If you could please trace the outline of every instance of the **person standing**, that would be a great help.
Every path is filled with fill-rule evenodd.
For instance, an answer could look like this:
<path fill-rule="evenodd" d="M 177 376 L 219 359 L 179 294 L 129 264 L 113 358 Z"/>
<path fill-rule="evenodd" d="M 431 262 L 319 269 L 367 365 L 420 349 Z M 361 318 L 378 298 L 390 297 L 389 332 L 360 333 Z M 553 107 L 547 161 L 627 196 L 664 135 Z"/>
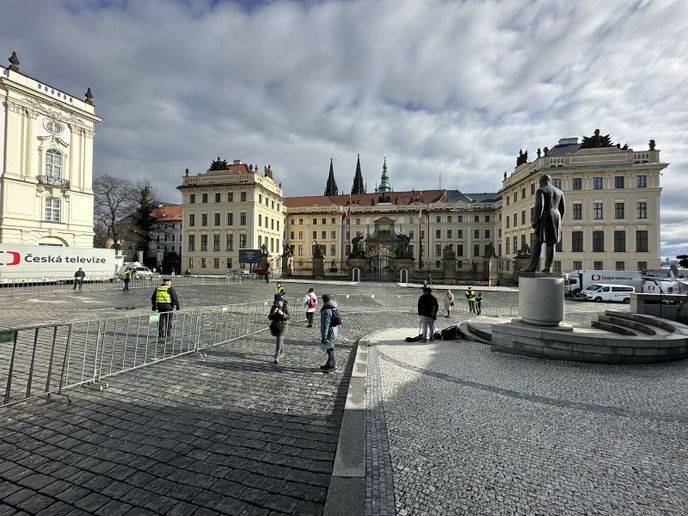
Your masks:
<path fill-rule="evenodd" d="M 162 285 L 156 288 L 151 298 L 152 306 L 153 311 L 158 311 L 160 315 L 158 323 L 158 335 L 159 339 L 164 339 L 170 335 L 172 324 L 172 313 L 173 308 L 180 309 L 178 298 L 176 292 L 172 286 L 170 278 L 164 278 Z"/>
<path fill-rule="evenodd" d="M 131 276 L 131 273 L 127 268 L 122 275 L 123 282 L 124 284 L 123 291 L 129 291 L 129 284 Z"/>
<path fill-rule="evenodd" d="M 268 317 L 271 321 L 270 328 L 271 334 L 276 337 L 276 345 L 274 357 L 274 363 L 278 364 L 281 357 L 284 353 L 284 339 L 287 332 L 288 321 L 291 317 L 287 300 L 280 298 L 274 302 L 269 314 Z"/>
<path fill-rule="evenodd" d="M 446 316 L 447 318 L 451 316 L 451 312 L 454 304 L 454 296 L 450 289 L 447 289 L 447 291 L 444 297 L 443 302 L 444 309 L 446 310 L 447 314 Z"/>
<path fill-rule="evenodd" d="M 325 372 L 333 372 L 337 370 L 335 347 L 335 340 L 339 333 L 339 327 L 340 319 L 336 301 L 332 299 L 329 294 L 323 294 L 322 299 L 324 304 L 321 310 L 321 342 L 320 349 L 327 353 L 327 362 L 319 368 Z"/>
<path fill-rule="evenodd" d="M 475 299 L 475 304 L 477 316 L 481 314 L 481 307 L 483 299 L 481 294 L 482 293 L 478 292 Z"/>
<path fill-rule="evenodd" d="M 475 291 L 472 287 L 468 287 L 468 288 L 465 293 L 465 296 L 467 300 L 469 307 L 469 312 L 471 313 L 475 313 Z"/>
<path fill-rule="evenodd" d="M 313 326 L 314 314 L 317 308 L 317 297 L 315 293 L 313 288 L 310 287 L 303 300 L 303 305 L 305 312 L 306 318 L 308 323 L 307 327 L 310 328 Z"/>
<path fill-rule="evenodd" d="M 285 289 L 282 287 L 280 282 L 278 282 L 275 289 L 275 297 L 279 296 L 284 297 L 285 297 Z"/>
<path fill-rule="evenodd" d="M 423 342 L 427 342 L 428 338 L 426 335 L 429 331 L 429 340 L 434 342 L 434 326 L 439 308 L 438 301 L 432 294 L 432 288 L 426 287 L 423 294 L 419 297 L 418 304 L 418 315 L 420 316 L 421 324 L 421 334 Z"/>
<path fill-rule="evenodd" d="M 77 286 L 79 290 L 81 290 L 84 279 L 86 275 L 82 268 L 80 267 L 74 274 L 74 283 L 73 290 L 76 290 Z"/>

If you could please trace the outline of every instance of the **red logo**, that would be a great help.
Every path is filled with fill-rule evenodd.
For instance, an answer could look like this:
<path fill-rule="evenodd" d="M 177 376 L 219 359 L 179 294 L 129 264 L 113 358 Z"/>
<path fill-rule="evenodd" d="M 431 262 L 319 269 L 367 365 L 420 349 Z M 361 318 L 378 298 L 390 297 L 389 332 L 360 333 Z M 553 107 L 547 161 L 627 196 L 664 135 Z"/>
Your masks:
<path fill-rule="evenodd" d="M 0 265 L 17 265 L 20 261 L 20 254 L 19 252 L 11 251 L 0 251 L 0 254 L 4 253 L 10 255 L 10 261 L 6 263 L 0 263 Z"/>
<path fill-rule="evenodd" d="M 592 280 L 595 281 L 602 279 L 600 278 L 602 277 L 598 274 L 593 274 L 592 276 Z"/>

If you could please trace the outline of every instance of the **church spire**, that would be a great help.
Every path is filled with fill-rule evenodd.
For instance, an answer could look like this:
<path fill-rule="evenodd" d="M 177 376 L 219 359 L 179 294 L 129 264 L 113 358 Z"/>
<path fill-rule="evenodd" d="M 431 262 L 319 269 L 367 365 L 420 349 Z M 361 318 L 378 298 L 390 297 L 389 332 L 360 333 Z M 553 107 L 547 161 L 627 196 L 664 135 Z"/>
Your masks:
<path fill-rule="evenodd" d="M 356 170 L 353 185 L 351 190 L 351 194 L 362 194 L 366 193 L 366 189 L 364 185 L 361 171 L 360 160 L 360 154 L 358 154 Z"/>
<path fill-rule="evenodd" d="M 338 195 L 338 189 L 334 175 L 333 165 L 333 161 L 331 157 L 331 159 L 328 178 L 324 196 Z"/>
<path fill-rule="evenodd" d="M 381 193 L 386 193 L 392 191 L 392 187 L 389 182 L 389 178 L 387 173 L 386 156 L 383 162 L 383 169 L 382 173 L 381 182 L 379 186 L 377 187 L 376 192 Z"/>

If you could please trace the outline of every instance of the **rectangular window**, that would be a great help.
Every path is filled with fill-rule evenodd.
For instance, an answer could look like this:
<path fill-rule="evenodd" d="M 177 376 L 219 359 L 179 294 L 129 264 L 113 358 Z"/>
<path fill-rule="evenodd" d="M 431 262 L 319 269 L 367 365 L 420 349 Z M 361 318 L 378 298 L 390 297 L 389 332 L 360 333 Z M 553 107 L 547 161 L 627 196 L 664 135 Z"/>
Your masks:
<path fill-rule="evenodd" d="M 518 246 L 518 241 L 517 236 L 513 236 L 512 239 L 512 243 L 514 251 L 515 252 L 517 252 Z"/>
<path fill-rule="evenodd" d="M 290 239 L 293 240 L 295 239 L 295 235 L 294 231 L 291 231 L 290 234 Z"/>
<path fill-rule="evenodd" d="M 227 225 L 229 226 L 233 226 L 233 213 L 227 213 Z"/>
<path fill-rule="evenodd" d="M 622 202 L 619 202 L 615 203 L 615 219 L 624 219 L 625 217 L 625 212 L 624 203 Z"/>
<path fill-rule="evenodd" d="M 455 247 L 457 247 L 457 256 L 463 257 L 464 255 L 464 248 L 463 244 L 459 244 Z"/>
<path fill-rule="evenodd" d="M 457 232 L 457 238 L 459 239 L 463 239 L 463 231 L 462 229 L 458 229 Z"/>
<path fill-rule="evenodd" d="M 617 261 L 615 264 L 615 269 L 618 271 L 624 271 L 625 269 L 625 262 L 623 261 Z"/>
<path fill-rule="evenodd" d="M 219 234 L 214 234 L 213 237 L 213 251 L 218 251 L 222 250 L 220 248 L 221 243 Z"/>
<path fill-rule="evenodd" d="M 298 256 L 303 256 L 303 244 L 298 244 L 297 253 Z"/>
<path fill-rule="evenodd" d="M 201 216 L 201 226 L 207 226 L 208 224 L 208 214 L 204 213 Z"/>
<path fill-rule="evenodd" d="M 519 214 L 515 213 L 513 215 L 513 224 L 514 228 L 517 227 L 518 223 L 518 215 Z"/>
<path fill-rule="evenodd" d="M 592 252 L 604 252 L 604 231 L 592 231 Z"/>
<path fill-rule="evenodd" d="M 221 193 L 215 193 L 215 201 L 216 203 L 220 203 L 221 201 Z"/>
<path fill-rule="evenodd" d="M 280 231 L 280 222 L 278 219 L 276 222 L 276 230 L 279 231 Z"/>
<path fill-rule="evenodd" d="M 510 204 L 510 196 L 507 195 L 506 199 L 506 203 L 508 207 Z"/>
<path fill-rule="evenodd" d="M 201 239 L 200 248 L 201 251 L 207 251 L 208 249 L 208 235 L 201 235 Z"/>
<path fill-rule="evenodd" d="M 195 235 L 192 234 L 188 236 L 188 251 L 192 251 L 191 252 L 195 251 Z"/>
<path fill-rule="evenodd" d="M 336 231 L 331 231 L 331 237 L 329 237 L 333 240 L 336 240 Z"/>
<path fill-rule="evenodd" d="M 603 261 L 594 261 L 594 270 L 604 270 Z"/>
<path fill-rule="evenodd" d="M 270 252 L 274 252 L 274 239 L 272 236 L 270 239 Z"/>
<path fill-rule="evenodd" d="M 485 222 L 490 222 L 490 215 L 486 215 L 484 219 Z"/>
<path fill-rule="evenodd" d="M 356 220 L 355 224 L 358 225 L 362 224 L 361 223 L 361 218 L 357 217 Z"/>
<path fill-rule="evenodd" d="M 507 255 L 510 254 L 510 240 L 508 237 L 506 240 L 506 253 Z"/>
<path fill-rule="evenodd" d="M 330 244 L 330 255 L 332 256 L 336 256 L 337 252 L 336 251 L 336 244 Z"/>
<path fill-rule="evenodd" d="M 521 193 L 521 198 L 524 199 L 526 195 L 526 189 L 527 188 L 523 187 Z"/>
<path fill-rule="evenodd" d="M 438 215 L 436 217 L 436 223 L 441 223 L 441 217 L 442 216 Z"/>
<path fill-rule="evenodd" d="M 646 188 L 647 184 L 647 176 L 645 175 L 637 175 L 636 178 L 636 187 L 639 188 Z"/>
<path fill-rule="evenodd" d="M 561 180 L 560 178 L 556 178 L 552 180 L 552 182 L 553 186 L 559 189 L 561 189 Z"/>
<path fill-rule="evenodd" d="M 614 252 L 626 252 L 626 234 L 625 230 L 615 230 L 614 233 Z"/>
<path fill-rule="evenodd" d="M 441 231 L 440 229 L 436 229 L 435 239 L 436 237 L 436 239 L 440 239 L 441 237 Z"/>
<path fill-rule="evenodd" d="M 239 248 L 242 249 L 246 248 L 247 244 L 247 235 L 245 234 L 240 234 L 239 237 Z"/>
<path fill-rule="evenodd" d="M 326 224 L 326 219 L 324 218 L 321 219 L 321 224 L 324 225 Z"/>
<path fill-rule="evenodd" d="M 581 270 L 582 268 L 582 261 L 574 260 L 573 263 L 573 267 L 571 267 L 575 270 Z"/>
<path fill-rule="evenodd" d="M 531 195 L 534 195 L 535 193 L 535 185 L 536 187 L 535 183 L 532 183 L 530 186 L 530 191 Z"/>
<path fill-rule="evenodd" d="M 206 258 L 201 258 L 201 268 L 206 268 L 207 266 L 207 262 Z"/>
<path fill-rule="evenodd" d="M 240 192 L 240 201 L 243 202 L 247 201 L 247 192 L 243 191 L 244 192 Z"/>
<path fill-rule="evenodd" d="M 259 213 L 258 216 L 258 225 L 259 227 L 262 226 L 262 214 Z"/>
<path fill-rule="evenodd" d="M 441 244 L 436 244 L 435 247 L 435 256 L 440 256 L 442 255 L 442 251 Z"/>
<path fill-rule="evenodd" d="M 582 188 L 582 178 L 573 178 L 572 183 L 572 189 L 575 190 L 581 190 Z"/>
<path fill-rule="evenodd" d="M 270 219 L 270 222 L 271 230 L 274 230 L 275 229 L 274 224 L 275 226 L 275 219 Z"/>
<path fill-rule="evenodd" d="M 208 201 L 208 195 L 207 193 L 203 193 L 202 196 L 202 203 L 207 203 Z"/>
<path fill-rule="evenodd" d="M 615 188 L 619 189 L 623 189 L 624 187 L 624 176 L 615 176 Z"/>
<path fill-rule="evenodd" d="M 637 268 L 638 270 L 643 272 L 647 270 L 647 262 L 645 261 L 638 261 L 637 264 Z"/>
<path fill-rule="evenodd" d="M 263 198 L 261 193 L 260 195 L 259 193 L 258 198 L 258 202 L 261 203 L 262 203 Z"/>
<path fill-rule="evenodd" d="M 582 220 L 582 204 L 580 203 L 574 203 L 572 206 L 572 216 L 573 220 Z"/>
<path fill-rule="evenodd" d="M 447 221 L 448 223 L 452 223 L 452 216 L 450 215 L 447 216 Z"/>
<path fill-rule="evenodd" d="M 480 219 L 479 215 L 475 215 L 474 218 L 474 222 L 479 222 L 480 220 Z"/>
<path fill-rule="evenodd" d="M 196 201 L 196 195 L 194 194 L 190 194 L 189 199 L 190 204 L 194 204 Z"/>
<path fill-rule="evenodd" d="M 506 229 L 509 229 L 510 227 L 510 217 L 507 216 L 505 220 L 506 220 Z"/>
<path fill-rule="evenodd" d="M 461 223 L 462 221 L 463 223 L 463 217 L 462 215 L 458 215 L 457 218 L 457 222 Z"/>
<path fill-rule="evenodd" d="M 228 257 L 226 259 L 226 268 L 228 269 L 232 269 L 232 258 Z"/>
<path fill-rule="evenodd" d="M 233 234 L 227 234 L 226 237 L 226 251 L 233 251 L 234 249 L 234 243 Z"/>
<path fill-rule="evenodd" d="M 453 238 L 452 235 L 453 231 L 451 229 L 447 229 L 446 233 L 446 237 L 447 239 L 451 239 Z"/>
<path fill-rule="evenodd" d="M 526 224 L 526 211 L 524 210 L 522 210 L 521 215 L 521 224 L 524 225 Z"/>
<path fill-rule="evenodd" d="M 326 240 L 326 231 L 321 231 L 321 240 Z"/>
<path fill-rule="evenodd" d="M 515 204 L 517 202 L 518 194 L 517 192 L 514 192 L 513 196 L 513 200 Z"/>
<path fill-rule="evenodd" d="M 648 230 L 637 230 L 636 233 L 636 252 L 648 252 Z"/>
<path fill-rule="evenodd" d="M 313 241 L 314 240 L 318 239 L 317 238 L 317 231 L 313 231 L 312 234 Z"/>
<path fill-rule="evenodd" d="M 572 231 L 571 236 L 571 248 L 572 252 L 583 252 L 583 231 Z"/>
<path fill-rule="evenodd" d="M 593 189 L 602 189 L 603 179 L 603 178 L 598 176 L 593 178 Z"/>
<path fill-rule="evenodd" d="M 638 219 L 647 219 L 647 203 L 644 201 L 638 201 L 636 207 L 636 215 Z"/>
<path fill-rule="evenodd" d="M 299 231 L 298 234 L 298 239 L 301 240 L 303 239 L 303 231 Z"/>
<path fill-rule="evenodd" d="M 317 225 L 317 220 L 318 219 L 314 218 L 312 223 L 314 224 L 312 225 Z"/>
<path fill-rule="evenodd" d="M 227 196 L 227 200 L 228 202 L 232 202 L 234 201 L 234 197 L 233 192 L 228 192 Z"/>
<path fill-rule="evenodd" d="M 485 229 L 484 232 L 484 237 L 485 239 L 489 239 L 490 237 L 490 229 Z"/>
<path fill-rule="evenodd" d="M 593 204 L 593 219 L 597 220 L 601 220 L 603 217 L 603 203 L 599 202 L 597 202 Z"/>
<path fill-rule="evenodd" d="M 414 230 L 409 230 L 409 236 L 410 240 L 413 240 L 414 238 L 414 234 L 415 236 Z"/>
<path fill-rule="evenodd" d="M 221 214 L 219 213 L 215 213 L 214 216 L 214 225 L 216 226 L 220 226 L 221 222 Z"/>
<path fill-rule="evenodd" d="M 240 225 L 242 226 L 246 226 L 247 222 L 246 212 L 241 212 L 240 215 Z"/>
<path fill-rule="evenodd" d="M 479 229 L 475 229 L 474 232 L 474 237 L 475 239 L 479 239 L 480 237 L 480 233 Z"/>
<path fill-rule="evenodd" d="M 189 225 L 190 227 L 194 227 L 195 225 L 195 214 L 191 213 L 190 215 L 189 213 Z"/>
<path fill-rule="evenodd" d="M 193 258 L 189 258 L 188 261 L 188 266 L 189 268 L 193 268 Z"/>
<path fill-rule="evenodd" d="M 219 269 L 220 267 L 220 259 L 218 258 L 214 258 L 213 261 L 213 265 L 214 269 Z"/>
<path fill-rule="evenodd" d="M 473 251 L 473 256 L 475 257 L 479 257 L 480 255 L 480 247 L 477 243 L 476 245 L 475 243 Z"/>

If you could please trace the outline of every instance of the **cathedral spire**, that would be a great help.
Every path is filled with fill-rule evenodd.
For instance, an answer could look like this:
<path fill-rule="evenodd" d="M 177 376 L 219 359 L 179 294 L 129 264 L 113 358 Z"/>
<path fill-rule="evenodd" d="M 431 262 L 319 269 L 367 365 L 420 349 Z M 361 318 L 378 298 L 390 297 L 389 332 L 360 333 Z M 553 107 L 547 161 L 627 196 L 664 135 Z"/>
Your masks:
<path fill-rule="evenodd" d="M 331 157 L 331 159 L 328 178 L 324 196 L 338 195 L 338 189 L 334 175 L 333 165 L 333 161 Z"/>
<path fill-rule="evenodd" d="M 377 187 L 376 192 L 381 193 L 386 193 L 392 191 L 392 187 L 389 182 L 389 178 L 387 173 L 386 156 L 383 162 L 383 169 L 382 173 L 381 182 L 379 186 Z"/>
<path fill-rule="evenodd" d="M 351 194 L 362 194 L 366 193 L 366 189 L 364 185 L 361 171 L 360 160 L 360 154 L 358 154 L 356 170 L 353 185 L 351 190 Z"/>

